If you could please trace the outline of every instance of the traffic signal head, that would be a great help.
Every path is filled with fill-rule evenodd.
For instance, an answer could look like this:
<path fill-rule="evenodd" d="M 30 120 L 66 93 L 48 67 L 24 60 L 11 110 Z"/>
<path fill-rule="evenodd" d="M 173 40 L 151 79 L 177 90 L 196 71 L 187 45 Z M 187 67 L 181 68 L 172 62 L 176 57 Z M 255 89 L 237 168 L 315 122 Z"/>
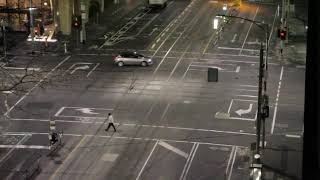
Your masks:
<path fill-rule="evenodd" d="M 284 30 L 280 30 L 280 34 L 279 35 L 281 40 L 285 40 L 286 38 L 286 31 Z"/>
<path fill-rule="evenodd" d="M 76 29 L 80 29 L 81 27 L 81 16 L 74 16 L 72 23 L 72 26 Z"/>

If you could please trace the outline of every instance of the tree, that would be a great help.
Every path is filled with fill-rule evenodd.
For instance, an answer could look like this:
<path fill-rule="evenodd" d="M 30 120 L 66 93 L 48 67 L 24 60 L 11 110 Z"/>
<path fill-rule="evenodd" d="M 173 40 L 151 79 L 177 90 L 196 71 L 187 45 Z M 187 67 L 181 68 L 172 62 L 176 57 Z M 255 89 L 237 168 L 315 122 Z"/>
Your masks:
<path fill-rule="evenodd" d="M 9 111 L 12 106 L 9 102 L 9 98 L 13 96 L 18 96 L 23 95 L 32 87 L 42 79 L 47 71 L 34 68 L 30 67 L 35 64 L 33 58 L 22 68 L 18 69 L 10 66 L 10 62 L 6 61 L 6 63 L 0 62 L 0 111 L 1 113 L 0 118 L 0 127 L 10 125 L 9 118 L 10 120 L 10 115 L 5 113 Z M 42 83 L 38 83 L 40 87 L 44 87 L 45 84 L 49 82 L 46 78 Z"/>

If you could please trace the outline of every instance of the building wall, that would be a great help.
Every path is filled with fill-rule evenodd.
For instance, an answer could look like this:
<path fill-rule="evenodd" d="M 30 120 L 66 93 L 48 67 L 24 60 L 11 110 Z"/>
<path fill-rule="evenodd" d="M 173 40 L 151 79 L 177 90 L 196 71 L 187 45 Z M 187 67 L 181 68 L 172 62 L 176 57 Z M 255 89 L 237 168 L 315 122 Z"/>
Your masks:
<path fill-rule="evenodd" d="M 79 0 L 79 5 L 78 10 L 74 10 L 73 7 L 76 6 L 74 0 L 59 0 L 59 4 L 57 12 L 59 12 L 59 15 L 58 20 L 59 18 L 58 29 L 65 35 L 70 35 L 71 31 L 72 21 L 72 17 L 75 13 L 79 12 L 79 15 L 82 15 L 82 20 L 83 24 L 88 22 L 89 10 L 90 4 L 94 1 L 98 2 L 100 6 L 100 12 L 103 12 L 104 8 L 103 6 L 104 4 L 104 0 Z"/>

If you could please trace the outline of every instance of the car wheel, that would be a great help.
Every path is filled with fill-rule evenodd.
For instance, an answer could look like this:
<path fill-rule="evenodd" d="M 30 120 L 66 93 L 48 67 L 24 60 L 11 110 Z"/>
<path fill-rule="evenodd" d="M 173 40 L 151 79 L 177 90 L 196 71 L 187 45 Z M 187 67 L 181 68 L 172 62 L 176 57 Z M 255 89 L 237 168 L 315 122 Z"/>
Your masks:
<path fill-rule="evenodd" d="M 147 67 L 147 64 L 144 60 L 141 64 L 141 66 L 145 67 L 146 65 Z"/>
<path fill-rule="evenodd" d="M 125 64 L 121 61 L 119 61 L 117 65 L 120 67 L 121 67 Z"/>

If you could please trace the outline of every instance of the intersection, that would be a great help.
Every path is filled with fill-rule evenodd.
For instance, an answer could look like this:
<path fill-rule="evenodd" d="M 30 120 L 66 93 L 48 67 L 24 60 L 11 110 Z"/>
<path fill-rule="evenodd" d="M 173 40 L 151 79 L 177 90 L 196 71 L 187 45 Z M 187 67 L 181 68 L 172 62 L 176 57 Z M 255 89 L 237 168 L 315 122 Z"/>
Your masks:
<path fill-rule="evenodd" d="M 250 23 L 236 19 L 232 19 L 224 25 L 223 31 L 219 32 L 212 28 L 212 19 L 222 11 L 223 2 L 214 3 L 202 0 L 187 1 L 171 1 L 165 9 L 158 11 L 147 10 L 138 6 L 136 10 L 137 14 L 126 18 L 121 26 L 116 26 L 109 32 L 98 32 L 89 39 L 86 47 L 76 53 L 53 56 L 49 54 L 39 57 L 39 64 L 33 67 L 47 70 L 35 85 L 27 88 L 27 92 L 17 96 L 9 95 L 10 110 L 5 113 L 10 117 L 10 125 L 2 135 L 1 146 L 0 167 L 9 171 L 0 171 L 1 175 L 9 179 L 22 176 L 18 172 L 36 162 L 31 159 L 39 155 L 41 170 L 36 179 L 153 179 L 157 180 L 172 179 L 249 179 L 250 147 L 256 136 L 255 121 L 257 117 L 258 72 L 260 40 L 264 40 L 264 33 Z M 270 34 L 269 72 L 267 91 L 270 98 L 270 115 L 266 122 L 266 147 L 272 147 L 271 136 L 276 135 L 299 142 L 303 128 L 304 69 L 278 60 L 275 44 L 277 40 L 274 34 Z M 244 3 L 239 9 L 227 10 L 239 16 L 253 19 L 269 24 L 274 33 L 277 19 L 275 6 Z M 120 51 L 126 50 L 136 51 L 152 58 L 155 63 L 149 67 L 128 66 L 118 67 L 113 65 L 112 57 Z M 63 145 L 51 156 L 46 156 L 50 152 L 48 137 L 49 123 L 53 119 L 56 123 L 57 129 L 63 131 Z M 106 116 L 110 111 L 114 114 L 117 132 L 105 132 L 106 125 Z M 207 83 L 207 71 L 209 67 L 219 68 L 219 80 L 215 83 Z M 39 86 L 49 78 L 44 88 Z"/>

